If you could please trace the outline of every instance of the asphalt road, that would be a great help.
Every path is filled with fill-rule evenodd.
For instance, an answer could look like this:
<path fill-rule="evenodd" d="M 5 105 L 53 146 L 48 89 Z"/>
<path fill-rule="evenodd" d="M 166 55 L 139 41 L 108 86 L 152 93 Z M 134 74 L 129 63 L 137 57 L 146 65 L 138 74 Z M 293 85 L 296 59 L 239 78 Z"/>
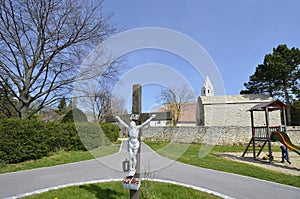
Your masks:
<path fill-rule="evenodd" d="M 160 156 L 153 151 L 146 145 L 142 143 L 141 162 L 141 169 L 142 177 L 160 181 L 170 182 L 193 187 L 203 191 L 207 191 L 225 198 L 241 198 L 245 199 L 260 198 L 271 198 L 275 199 L 290 198 L 299 198 L 300 194 L 300 189 L 294 187 L 243 176 L 222 172 L 196 167 L 170 160 Z M 113 155 L 108 156 L 92 160 L 69 164 L 17 172 L 4 174 L 0 174 L 0 198 L 15 198 L 29 194 L 40 192 L 61 187 L 79 184 L 116 180 L 121 180 L 125 175 L 122 170 L 122 161 L 129 157 L 126 151 L 126 142 L 123 142 L 122 146 L 119 152 Z"/>

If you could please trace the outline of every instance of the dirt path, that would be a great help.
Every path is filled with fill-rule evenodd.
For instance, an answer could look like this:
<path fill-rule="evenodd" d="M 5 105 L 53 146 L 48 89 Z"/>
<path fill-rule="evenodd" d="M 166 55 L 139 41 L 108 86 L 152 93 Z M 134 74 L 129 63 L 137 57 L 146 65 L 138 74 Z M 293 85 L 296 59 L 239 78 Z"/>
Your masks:
<path fill-rule="evenodd" d="M 254 165 L 261 167 L 279 172 L 280 172 L 293 175 L 300 176 L 300 156 L 294 152 L 290 152 L 289 154 L 289 158 L 291 162 L 291 164 L 289 164 L 285 161 L 284 163 L 281 163 L 281 152 L 273 152 L 274 159 L 273 164 L 269 164 L 269 160 L 264 160 L 262 159 L 265 154 L 263 152 L 257 160 L 254 160 L 253 157 L 252 153 L 248 153 L 244 156 L 246 157 L 241 157 L 243 153 L 228 153 L 216 154 L 223 157 L 228 158 L 232 160 L 241 162 Z"/>

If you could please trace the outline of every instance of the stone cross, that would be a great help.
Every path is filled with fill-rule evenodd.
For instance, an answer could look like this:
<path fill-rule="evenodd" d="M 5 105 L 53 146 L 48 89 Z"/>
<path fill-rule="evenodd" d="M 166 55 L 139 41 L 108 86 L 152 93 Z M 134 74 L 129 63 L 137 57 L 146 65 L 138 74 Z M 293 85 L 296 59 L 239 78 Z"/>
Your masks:
<path fill-rule="evenodd" d="M 141 147 L 140 147 L 142 131 L 142 127 L 147 124 L 152 120 L 170 120 L 172 119 L 171 114 L 170 112 L 166 112 L 160 113 L 162 112 L 150 113 L 142 113 L 141 109 L 142 105 L 141 106 L 142 90 L 142 86 L 138 84 L 134 84 L 136 85 L 133 85 L 132 104 L 132 113 L 130 116 L 129 114 L 120 116 L 116 116 L 116 119 L 124 125 L 125 127 L 130 128 L 130 125 L 134 126 L 134 128 L 138 128 L 138 132 L 139 134 L 137 138 L 138 140 L 136 143 L 138 144 L 137 148 L 136 161 L 135 171 L 130 174 L 129 175 L 128 177 L 124 179 L 126 181 L 130 180 L 129 184 L 130 184 L 132 180 L 137 179 L 141 180 L 140 179 L 140 153 Z M 132 189 L 129 185 L 130 190 L 130 198 L 136 199 L 140 198 L 140 193 L 138 189 L 139 187 L 136 189 Z M 134 176 L 129 176 L 132 174 L 134 174 Z M 133 125 L 132 122 L 136 122 Z M 123 185 L 124 185 L 124 181 L 123 180 Z M 108 119 L 109 121 L 112 119 Z M 141 182 L 136 182 L 139 183 Z"/>

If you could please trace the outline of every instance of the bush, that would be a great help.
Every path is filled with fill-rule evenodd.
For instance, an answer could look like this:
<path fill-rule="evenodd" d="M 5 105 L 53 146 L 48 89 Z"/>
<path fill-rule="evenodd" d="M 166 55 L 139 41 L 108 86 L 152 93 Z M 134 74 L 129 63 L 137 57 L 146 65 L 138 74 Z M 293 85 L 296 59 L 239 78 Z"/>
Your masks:
<path fill-rule="evenodd" d="M 44 122 L 44 125 L 46 125 L 48 130 L 44 133 L 48 136 L 46 142 L 45 140 L 46 145 L 50 146 L 51 150 L 49 151 L 68 150 L 86 150 L 78 135 L 75 126 L 74 122 L 66 123 L 48 122 Z M 41 128 L 43 128 L 42 125 Z"/>
<path fill-rule="evenodd" d="M 61 122 L 63 123 L 74 122 L 74 120 L 77 122 L 88 122 L 87 117 L 84 112 L 83 112 L 79 109 L 77 108 L 75 108 L 73 109 L 66 113 L 66 114 L 63 118 Z"/>
<path fill-rule="evenodd" d="M 119 137 L 120 128 L 116 125 L 109 123 L 101 123 L 101 127 L 105 135 L 109 140 L 111 142 L 116 142 Z"/>
<path fill-rule="evenodd" d="M 53 122 L 44 122 L 40 120 L 34 120 L 6 119 L 2 119 L 0 122 L 0 163 L 15 163 L 22 162 L 27 160 L 38 159 L 49 154 L 51 152 L 59 150 L 85 150 L 85 148 L 78 136 L 74 123 L 65 123 L 65 124 Z"/>
<path fill-rule="evenodd" d="M 85 122 L 83 123 L 76 123 L 76 127 L 78 134 L 86 149 L 89 150 L 100 147 L 101 146 L 109 144 L 109 141 L 105 139 L 105 136 L 103 132 L 98 123 L 89 123 Z"/>
<path fill-rule="evenodd" d="M 48 148 L 47 146 L 42 144 L 42 141 L 47 138 L 42 134 L 41 134 L 36 126 L 39 125 L 37 121 L 33 122 L 29 120 L 10 119 L 6 119 L 1 121 L 0 130 L 1 134 L 0 149 L 1 153 L 1 157 L 2 162 L 15 163 L 24 161 L 30 159 L 37 159 L 47 154 Z"/>
<path fill-rule="evenodd" d="M 90 150 L 101 146 L 117 140 L 119 131 L 119 127 L 108 123 L 100 125 L 96 123 L 80 122 L 70 122 L 66 123 L 52 122 L 45 122 L 40 120 L 2 119 L 0 122 L 0 164 L 11 163 L 17 163 L 29 160 L 38 159 L 51 153 L 60 150 Z"/>

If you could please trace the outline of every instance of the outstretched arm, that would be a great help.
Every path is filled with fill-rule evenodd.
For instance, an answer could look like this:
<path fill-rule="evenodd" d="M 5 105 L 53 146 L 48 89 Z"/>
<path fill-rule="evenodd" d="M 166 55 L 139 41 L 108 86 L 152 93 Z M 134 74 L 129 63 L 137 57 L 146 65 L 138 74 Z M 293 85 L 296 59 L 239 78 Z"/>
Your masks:
<path fill-rule="evenodd" d="M 127 128 L 129 128 L 129 126 L 122 120 L 121 119 L 119 116 L 114 117 L 124 126 Z"/>
<path fill-rule="evenodd" d="M 143 127 L 150 123 L 150 121 L 156 117 L 155 113 L 154 115 L 153 113 L 150 118 L 149 118 L 142 124 L 136 127 L 138 128 L 138 129 Z"/>

